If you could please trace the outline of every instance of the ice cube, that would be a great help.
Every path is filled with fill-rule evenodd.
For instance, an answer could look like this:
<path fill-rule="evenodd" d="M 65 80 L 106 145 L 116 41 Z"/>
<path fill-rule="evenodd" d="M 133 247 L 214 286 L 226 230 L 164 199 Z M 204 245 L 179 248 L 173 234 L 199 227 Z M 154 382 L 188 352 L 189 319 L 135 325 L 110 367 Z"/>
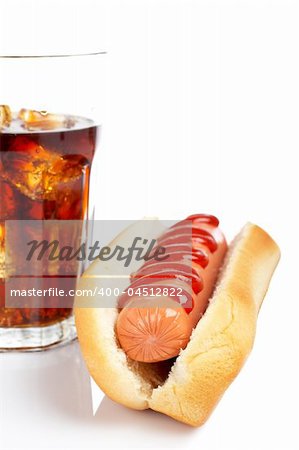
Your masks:
<path fill-rule="evenodd" d="M 85 168 L 88 163 L 87 159 L 81 156 L 75 155 L 60 156 L 57 152 L 46 149 L 26 136 L 17 136 L 8 151 L 3 153 L 2 160 L 2 167 L 1 174 L 2 178 L 14 186 L 23 194 L 33 200 L 56 200 L 57 189 L 61 184 L 67 186 L 73 181 L 83 176 Z"/>
<path fill-rule="evenodd" d="M 22 108 L 19 112 L 18 116 L 22 121 L 25 128 L 29 130 L 51 130 L 59 128 L 72 128 L 75 124 L 75 118 L 68 116 L 49 113 L 48 111 L 41 111 L 26 109 Z"/>
<path fill-rule="evenodd" d="M 2 156 L 2 163 L 3 169 L 1 174 L 3 178 L 14 186 L 23 194 L 24 194 L 33 200 L 36 200 L 44 198 L 44 179 L 45 175 L 49 169 L 60 156 L 53 152 L 48 152 L 41 146 L 32 141 L 28 137 L 18 136 L 14 141 L 8 152 L 5 152 Z"/>
<path fill-rule="evenodd" d="M 65 155 L 57 160 L 49 170 L 49 175 L 55 177 L 56 180 L 59 179 L 59 182 L 65 183 L 76 179 L 82 175 L 82 172 L 85 167 L 88 166 L 88 160 L 84 156 L 78 155 Z M 49 180 L 50 182 L 53 180 Z"/>
<path fill-rule="evenodd" d="M 12 114 L 9 106 L 7 105 L 0 105 L 0 128 L 5 126 L 9 126 L 12 118 Z"/>

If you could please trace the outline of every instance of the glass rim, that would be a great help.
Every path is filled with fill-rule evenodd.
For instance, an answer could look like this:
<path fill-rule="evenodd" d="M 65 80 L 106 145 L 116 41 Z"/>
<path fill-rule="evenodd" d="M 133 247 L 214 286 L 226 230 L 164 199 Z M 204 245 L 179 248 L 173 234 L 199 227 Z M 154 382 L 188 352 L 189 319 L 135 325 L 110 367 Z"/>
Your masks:
<path fill-rule="evenodd" d="M 105 51 L 96 51 L 98 52 L 83 53 L 57 54 L 33 55 L 35 54 L 21 55 L 1 55 L 0 53 L 0 59 L 32 59 L 53 58 L 63 58 L 82 57 L 93 56 L 104 55 L 108 53 Z"/>

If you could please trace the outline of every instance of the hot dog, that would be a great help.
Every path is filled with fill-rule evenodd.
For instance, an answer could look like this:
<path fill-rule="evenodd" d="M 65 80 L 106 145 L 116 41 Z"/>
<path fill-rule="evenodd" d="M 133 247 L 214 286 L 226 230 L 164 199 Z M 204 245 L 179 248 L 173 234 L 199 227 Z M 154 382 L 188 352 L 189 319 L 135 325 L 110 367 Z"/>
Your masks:
<path fill-rule="evenodd" d="M 165 360 L 178 355 L 179 351 L 188 344 L 192 330 L 195 326 L 207 308 L 208 302 L 214 288 L 214 284 L 223 261 L 227 248 L 225 237 L 218 227 L 220 221 L 214 216 L 201 214 L 192 216 L 178 223 L 165 232 L 158 240 L 157 245 L 164 247 L 167 258 L 160 263 L 154 259 L 147 261 L 131 278 L 130 292 L 141 292 L 147 288 L 153 293 L 170 285 L 175 288 L 179 288 L 180 295 L 168 298 L 180 304 L 181 308 L 174 304 L 166 308 L 153 304 L 153 298 L 137 295 L 128 295 L 128 289 L 120 298 L 118 306 L 122 309 L 118 317 L 116 327 L 118 338 L 121 346 L 129 357 L 136 361 L 153 362 Z"/>
<path fill-rule="evenodd" d="M 217 249 L 208 253 L 202 242 L 194 248 L 192 243 L 189 255 L 191 261 L 190 272 L 191 284 L 187 282 L 184 273 L 178 277 L 165 279 L 163 284 L 173 283 L 183 286 L 186 281 L 195 303 L 191 309 L 179 304 L 178 299 L 171 298 L 164 308 L 154 296 L 149 307 L 149 299 L 141 297 L 129 300 L 125 296 L 109 298 L 113 307 L 84 307 L 84 297 L 77 297 L 75 303 L 75 318 L 80 347 L 91 375 L 103 391 L 113 400 L 131 408 L 142 410 L 150 408 L 192 426 L 200 426 L 206 421 L 229 385 L 238 374 L 253 346 L 258 313 L 280 255 L 279 247 L 267 233 L 256 225 L 247 223 L 227 249 L 224 238 L 215 222 L 210 227 L 202 221 L 199 226 L 210 233 L 217 245 Z M 153 321 L 174 328 L 177 321 L 185 332 L 181 343 L 175 345 L 171 353 L 167 347 L 165 354 L 159 350 L 159 362 L 155 356 L 144 353 L 139 361 L 128 356 L 129 349 L 124 342 L 122 347 L 118 334 L 123 315 L 130 310 L 129 304 L 132 300 L 138 304 L 134 311 L 143 309 L 158 316 Z M 104 282 L 98 275 L 105 273 L 108 277 L 117 273 L 117 263 L 99 261 L 92 264 L 80 280 L 77 288 L 93 287 Z M 143 221 L 141 229 L 138 223 L 132 225 L 113 241 L 111 245 L 129 246 L 135 236 L 154 236 L 150 224 L 145 234 Z M 131 276 L 132 285 L 146 282 L 140 275 L 151 274 L 155 263 L 151 261 L 143 264 L 135 262 L 126 274 Z M 167 231 L 158 228 L 154 234 L 167 247 L 172 234 L 177 236 L 179 225 Z M 181 232 L 180 242 L 173 245 L 173 256 L 176 252 L 174 245 L 181 245 L 180 250 L 186 250 L 186 243 Z M 202 279 L 204 288 L 200 290 L 194 269 Z M 151 275 L 147 280 L 151 286 L 156 282 Z M 125 292 L 129 285 L 124 276 L 123 287 Z M 177 356 L 165 359 L 177 352 L 178 347 L 182 348 Z M 182 262 L 179 255 L 172 260 Z M 211 254 L 217 258 L 213 264 Z M 192 220 L 192 228 L 197 219 Z M 167 259 L 163 263 L 167 268 Z"/>

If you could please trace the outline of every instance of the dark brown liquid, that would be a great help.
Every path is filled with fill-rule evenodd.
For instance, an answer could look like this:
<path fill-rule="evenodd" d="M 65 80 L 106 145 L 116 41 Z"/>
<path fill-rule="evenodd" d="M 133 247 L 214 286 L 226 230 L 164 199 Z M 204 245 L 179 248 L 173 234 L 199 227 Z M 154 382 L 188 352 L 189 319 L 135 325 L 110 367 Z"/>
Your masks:
<path fill-rule="evenodd" d="M 75 128 L 49 131 L 40 131 L 28 132 L 22 129 L 18 120 L 13 121 L 9 128 L 0 130 L 0 327 L 39 326 L 54 323 L 70 316 L 72 310 L 68 308 L 5 308 L 5 220 L 83 220 L 87 217 L 88 207 L 89 183 L 90 169 L 95 151 L 98 129 L 90 120 L 78 118 Z M 74 288 L 77 279 L 73 275 L 73 280 L 69 280 L 69 288 Z"/>

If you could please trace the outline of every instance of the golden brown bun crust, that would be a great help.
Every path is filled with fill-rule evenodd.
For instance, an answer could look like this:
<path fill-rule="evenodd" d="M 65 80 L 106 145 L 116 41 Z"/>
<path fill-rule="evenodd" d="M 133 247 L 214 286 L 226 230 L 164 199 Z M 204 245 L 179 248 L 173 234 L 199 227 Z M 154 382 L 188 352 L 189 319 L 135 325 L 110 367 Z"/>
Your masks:
<path fill-rule="evenodd" d="M 247 224 L 233 244 L 226 261 L 216 289 L 207 311 L 194 330 L 190 341 L 186 349 L 182 351 L 173 366 L 170 374 L 163 385 L 152 390 L 150 382 L 155 376 L 160 377 L 156 366 L 151 364 L 139 365 L 135 363 L 133 368 L 121 349 L 118 348 L 113 328 L 117 315 L 116 308 L 76 309 L 75 313 L 79 339 L 82 351 L 91 374 L 103 391 L 114 400 L 131 408 L 140 409 L 150 408 L 168 415 L 180 421 L 193 426 L 200 426 L 205 422 L 229 385 L 240 371 L 253 345 L 255 334 L 257 315 L 280 255 L 279 248 L 267 233 L 255 225 Z"/>
<path fill-rule="evenodd" d="M 117 309 L 112 304 L 118 300 L 111 295 L 108 302 L 112 307 L 108 308 L 96 307 L 77 307 L 84 303 L 84 297 L 76 298 L 74 312 L 78 338 L 83 355 L 91 376 L 103 391 L 112 399 L 124 405 L 134 409 L 148 409 L 148 394 L 152 389 L 151 385 L 143 380 L 129 368 L 126 355 L 117 345 L 114 329 L 118 313 Z M 133 224 L 126 229 L 109 244 L 110 248 L 118 244 L 128 247 L 136 236 L 147 238 L 157 237 L 163 231 L 163 227 L 155 221 L 141 221 Z M 78 288 L 92 287 L 93 283 L 105 283 L 96 279 L 99 273 L 115 274 L 120 272 L 115 269 L 115 262 L 111 261 L 103 262 L 92 263 L 79 282 Z M 151 372 L 153 378 L 157 377 L 153 365 L 147 369 L 147 374 Z M 134 267 L 131 263 L 127 273 L 128 277 L 131 272 L 137 270 L 138 264 Z M 120 288 L 127 286 L 128 281 L 124 280 L 123 286 L 118 282 Z M 143 366 L 137 363 L 138 369 L 143 370 Z M 123 267 L 121 272 L 124 276 L 126 271 Z M 101 264 L 101 271 L 97 268 Z M 95 277 L 95 282 L 90 278 Z M 90 305 L 91 300 L 87 299 Z"/>

